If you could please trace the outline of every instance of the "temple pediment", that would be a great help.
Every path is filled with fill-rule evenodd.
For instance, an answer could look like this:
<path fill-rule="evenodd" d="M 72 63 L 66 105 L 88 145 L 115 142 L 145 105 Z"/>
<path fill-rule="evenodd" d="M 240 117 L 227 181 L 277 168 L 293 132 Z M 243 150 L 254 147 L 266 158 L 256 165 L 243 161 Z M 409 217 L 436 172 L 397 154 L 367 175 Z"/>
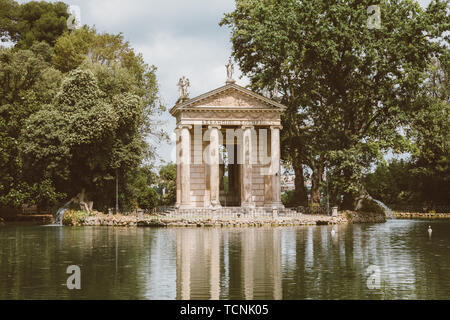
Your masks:
<path fill-rule="evenodd" d="M 256 111 L 260 110 L 262 111 L 283 112 L 286 108 L 285 106 L 275 101 L 258 94 L 238 85 L 232 83 L 206 93 L 197 97 L 180 102 L 173 107 L 170 111 L 171 114 L 175 116 L 182 111 L 197 111 L 206 110 L 241 111 L 245 110 Z"/>

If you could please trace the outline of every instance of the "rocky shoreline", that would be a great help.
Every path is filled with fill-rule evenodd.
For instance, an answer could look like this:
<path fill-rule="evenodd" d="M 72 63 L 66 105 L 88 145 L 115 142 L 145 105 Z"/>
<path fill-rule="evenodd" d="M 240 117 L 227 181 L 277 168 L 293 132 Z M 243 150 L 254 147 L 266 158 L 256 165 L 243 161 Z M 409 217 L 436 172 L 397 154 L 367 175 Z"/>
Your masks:
<path fill-rule="evenodd" d="M 223 217 L 214 219 L 205 217 L 194 217 L 188 218 L 145 216 L 141 217 L 133 216 L 116 215 L 98 214 L 86 217 L 81 221 L 69 221 L 65 218 L 64 225 L 89 226 L 111 226 L 134 227 L 253 227 L 276 226 L 326 225 L 330 225 L 352 223 L 380 223 L 386 221 L 385 216 L 379 214 L 350 212 L 346 212 L 342 212 L 335 216 L 302 214 L 290 217 L 250 217 L 252 218 L 242 217 L 238 218 L 232 217 Z"/>
<path fill-rule="evenodd" d="M 377 213 L 362 213 L 351 211 L 344 211 L 339 213 L 337 217 L 333 217 L 325 215 L 302 214 L 292 217 L 256 217 L 248 218 L 244 217 L 236 218 L 222 218 L 214 219 L 202 217 L 196 218 L 181 218 L 146 215 L 142 217 L 138 217 L 134 215 L 109 215 L 100 213 L 80 219 L 74 220 L 66 220 L 64 225 L 71 226 L 110 226 L 133 227 L 252 227 L 275 226 L 327 225 L 343 224 L 354 223 L 381 223 L 386 221 L 385 216 Z M 398 219 L 450 219 L 450 213 L 428 213 L 406 212 L 395 212 L 394 210 L 393 215 Z M 4 219 L 0 218 L 0 225 L 6 225 L 9 223 L 15 223 L 28 222 L 36 224 L 48 224 L 52 223 L 52 215 L 36 215 L 34 216 L 21 216 L 12 220 Z"/>
<path fill-rule="evenodd" d="M 393 213 L 396 218 L 401 219 L 450 219 L 450 213 L 427 213 L 407 212 L 398 212 L 394 211 Z"/>

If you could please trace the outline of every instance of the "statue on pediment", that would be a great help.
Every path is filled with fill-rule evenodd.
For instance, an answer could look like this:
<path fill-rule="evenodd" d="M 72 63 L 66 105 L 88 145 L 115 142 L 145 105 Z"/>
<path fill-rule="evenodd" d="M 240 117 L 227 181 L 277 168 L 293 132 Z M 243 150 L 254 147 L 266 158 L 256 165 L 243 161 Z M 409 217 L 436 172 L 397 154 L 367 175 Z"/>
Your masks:
<path fill-rule="evenodd" d="M 179 100 L 183 100 L 188 99 L 189 95 L 189 93 L 188 89 L 190 85 L 189 79 L 184 76 L 183 77 L 179 79 L 178 85 L 179 89 Z"/>
<path fill-rule="evenodd" d="M 226 83 L 235 83 L 235 80 L 233 78 L 234 69 L 234 65 L 230 56 L 228 64 L 226 65 L 227 73 L 227 79 Z"/>

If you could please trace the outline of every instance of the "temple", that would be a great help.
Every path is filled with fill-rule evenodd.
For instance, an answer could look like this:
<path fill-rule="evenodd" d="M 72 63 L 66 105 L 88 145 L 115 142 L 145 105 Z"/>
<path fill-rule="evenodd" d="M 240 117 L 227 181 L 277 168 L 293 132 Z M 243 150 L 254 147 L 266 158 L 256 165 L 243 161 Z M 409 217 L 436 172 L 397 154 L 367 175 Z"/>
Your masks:
<path fill-rule="evenodd" d="M 237 207 L 250 208 L 264 207 L 269 208 L 284 208 L 281 202 L 280 169 L 280 144 L 281 114 L 287 108 L 283 105 L 236 84 L 232 77 L 233 67 L 231 60 L 227 67 L 228 79 L 225 85 L 194 98 L 189 98 L 188 88 L 189 80 L 184 77 L 179 80 L 180 97 L 170 112 L 176 119 L 177 195 L 176 209 Z"/>

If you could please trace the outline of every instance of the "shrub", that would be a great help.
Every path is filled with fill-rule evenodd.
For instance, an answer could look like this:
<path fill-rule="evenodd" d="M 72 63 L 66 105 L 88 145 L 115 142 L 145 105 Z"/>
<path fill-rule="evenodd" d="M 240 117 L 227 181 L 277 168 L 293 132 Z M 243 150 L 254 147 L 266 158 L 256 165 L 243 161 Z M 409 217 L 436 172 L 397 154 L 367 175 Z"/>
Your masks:
<path fill-rule="evenodd" d="M 344 211 L 344 214 L 347 220 L 351 220 L 352 216 L 350 212 L 351 211 Z"/>
<path fill-rule="evenodd" d="M 74 226 L 79 226 L 83 224 L 89 215 L 86 211 L 74 210 L 70 210 L 66 211 L 63 217 L 63 225 Z"/>
<path fill-rule="evenodd" d="M 294 195 L 295 197 L 294 190 L 289 190 L 287 191 L 281 195 L 281 200 L 284 206 L 285 205 L 287 207 L 294 207 L 295 205 L 295 200 Z"/>

